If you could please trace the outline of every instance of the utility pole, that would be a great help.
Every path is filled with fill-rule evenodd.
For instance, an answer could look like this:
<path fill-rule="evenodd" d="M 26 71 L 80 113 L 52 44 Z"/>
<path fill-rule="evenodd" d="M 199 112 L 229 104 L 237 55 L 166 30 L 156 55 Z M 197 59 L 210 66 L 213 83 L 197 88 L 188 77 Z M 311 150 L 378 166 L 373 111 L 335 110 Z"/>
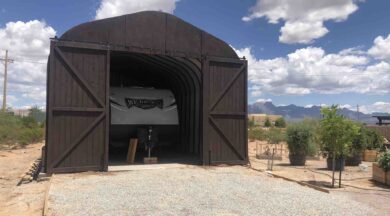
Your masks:
<path fill-rule="evenodd" d="M 360 118 L 359 109 L 359 105 L 357 103 L 357 119 L 359 122 Z"/>
<path fill-rule="evenodd" d="M 6 50 L 5 53 L 5 58 L 0 58 L 0 61 L 3 61 L 4 63 L 4 79 L 3 92 L 3 96 L 2 111 L 5 112 L 6 110 L 6 104 L 7 88 L 7 75 L 8 63 L 13 63 L 13 60 L 8 58 L 8 50 Z"/>

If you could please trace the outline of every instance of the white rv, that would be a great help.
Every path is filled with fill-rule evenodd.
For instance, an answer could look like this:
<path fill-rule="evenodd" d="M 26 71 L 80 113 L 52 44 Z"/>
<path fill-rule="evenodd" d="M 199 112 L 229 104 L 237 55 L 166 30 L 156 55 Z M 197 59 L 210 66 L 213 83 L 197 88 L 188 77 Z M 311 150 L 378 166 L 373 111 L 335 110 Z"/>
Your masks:
<path fill-rule="evenodd" d="M 175 98 L 171 90 L 137 87 L 111 87 L 110 92 L 110 112 L 111 117 L 110 128 L 110 146 L 117 148 L 125 147 L 128 146 L 129 139 L 132 138 L 137 137 L 142 140 L 139 136 L 139 130 L 153 127 L 153 133 L 157 138 L 159 146 L 164 145 L 171 145 L 175 138 L 171 135 L 176 133 L 179 122 L 178 117 L 178 112 Z"/>
<path fill-rule="evenodd" d="M 146 125 L 150 126 L 157 125 L 178 125 L 178 118 L 176 102 L 173 94 L 170 90 L 149 88 L 134 87 L 128 88 L 112 87 L 110 95 L 111 117 L 111 125 Z"/>

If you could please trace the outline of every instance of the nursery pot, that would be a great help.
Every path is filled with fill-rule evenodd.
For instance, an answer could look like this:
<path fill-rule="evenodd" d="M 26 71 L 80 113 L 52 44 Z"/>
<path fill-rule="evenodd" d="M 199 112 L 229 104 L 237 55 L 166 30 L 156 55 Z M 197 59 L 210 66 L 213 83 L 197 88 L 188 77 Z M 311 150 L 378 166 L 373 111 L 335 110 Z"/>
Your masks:
<path fill-rule="evenodd" d="M 345 159 L 343 158 L 336 158 L 335 163 L 335 170 L 338 171 L 340 170 L 340 160 L 341 162 L 341 171 L 344 171 L 345 163 Z M 332 170 L 333 169 L 332 166 L 333 158 L 327 158 L 327 168 L 328 170 Z"/>
<path fill-rule="evenodd" d="M 289 155 L 290 165 L 297 166 L 304 166 L 306 161 L 306 154 L 292 154 L 290 153 Z"/>
<path fill-rule="evenodd" d="M 361 163 L 363 158 L 362 155 L 363 154 L 355 154 L 357 155 L 348 156 L 345 160 L 345 165 L 348 166 L 357 166 Z"/>

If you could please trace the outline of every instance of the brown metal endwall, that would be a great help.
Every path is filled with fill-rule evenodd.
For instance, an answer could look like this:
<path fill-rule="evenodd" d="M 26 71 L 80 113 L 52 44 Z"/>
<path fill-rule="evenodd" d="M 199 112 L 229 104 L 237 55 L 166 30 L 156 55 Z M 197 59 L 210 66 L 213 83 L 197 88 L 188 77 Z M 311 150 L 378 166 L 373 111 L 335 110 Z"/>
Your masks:
<path fill-rule="evenodd" d="M 248 162 L 247 135 L 247 62 L 243 60 L 220 58 L 207 58 L 204 64 L 203 73 L 204 78 L 203 83 L 203 92 L 204 96 L 203 101 L 203 127 L 204 135 L 203 139 L 204 145 L 208 147 L 204 154 L 210 155 L 208 159 L 210 164 L 228 163 L 239 164 L 244 164 Z"/>
<path fill-rule="evenodd" d="M 51 53 L 49 65 L 48 92 L 48 123 L 47 146 L 46 150 L 47 158 L 46 163 L 48 173 L 93 170 L 103 170 L 106 139 L 106 82 L 108 74 L 107 71 L 107 51 L 100 51 L 85 49 L 79 49 L 60 46 L 55 42 L 51 43 Z"/>

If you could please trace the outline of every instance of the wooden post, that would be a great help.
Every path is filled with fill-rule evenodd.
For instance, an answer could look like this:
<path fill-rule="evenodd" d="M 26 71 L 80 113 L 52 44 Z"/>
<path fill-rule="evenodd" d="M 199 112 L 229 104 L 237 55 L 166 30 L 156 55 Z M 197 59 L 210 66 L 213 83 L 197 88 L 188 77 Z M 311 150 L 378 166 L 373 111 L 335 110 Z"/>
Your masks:
<path fill-rule="evenodd" d="M 137 147 L 138 139 L 132 139 L 134 138 L 130 139 L 129 143 L 129 147 L 127 157 L 127 162 L 132 164 L 133 162 L 134 164 L 135 155 Z"/>

